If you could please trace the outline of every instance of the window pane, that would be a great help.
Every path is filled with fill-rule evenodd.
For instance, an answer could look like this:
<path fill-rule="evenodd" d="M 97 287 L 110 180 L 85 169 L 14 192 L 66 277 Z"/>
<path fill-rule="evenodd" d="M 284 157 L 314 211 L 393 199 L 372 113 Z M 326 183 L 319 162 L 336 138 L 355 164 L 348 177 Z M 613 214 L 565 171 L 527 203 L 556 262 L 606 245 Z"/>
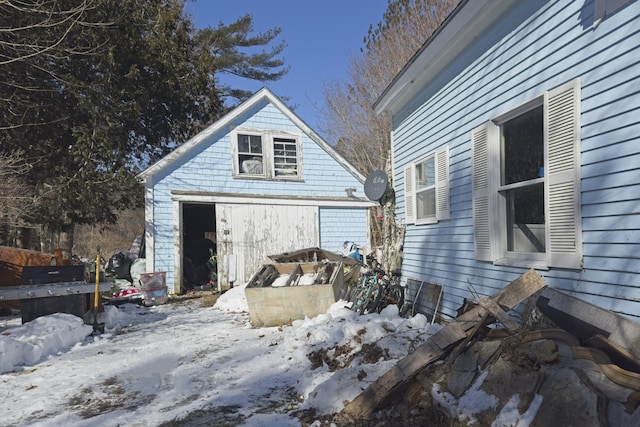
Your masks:
<path fill-rule="evenodd" d="M 237 134 L 238 142 L 238 153 L 242 154 L 245 153 L 262 154 L 262 141 L 260 135 L 255 135 Z"/>
<path fill-rule="evenodd" d="M 435 185 L 435 157 L 432 157 L 417 164 L 415 168 L 416 178 L 416 191 Z"/>
<path fill-rule="evenodd" d="M 544 160 L 543 129 L 543 107 L 540 106 L 502 124 L 503 148 L 503 185 L 526 181 L 544 176 L 543 169 Z"/>
<path fill-rule="evenodd" d="M 250 138 L 250 145 L 251 153 L 255 153 L 262 154 L 263 150 L 262 149 L 262 144 L 261 137 L 256 135 L 251 135 Z"/>
<path fill-rule="evenodd" d="M 238 134 L 238 152 L 243 153 L 250 152 L 249 143 L 249 135 Z"/>
<path fill-rule="evenodd" d="M 544 184 L 538 184 L 512 190 L 506 192 L 507 212 L 507 247 L 508 251 L 525 252 L 545 252 L 545 226 L 544 203 Z"/>
<path fill-rule="evenodd" d="M 416 193 L 416 213 L 418 219 L 422 219 L 430 217 L 435 217 L 436 214 L 435 209 L 435 187 L 432 187 L 431 189 Z"/>
<path fill-rule="evenodd" d="M 239 163 L 239 174 L 259 175 L 263 175 L 263 161 L 261 156 L 247 155 L 238 155 Z"/>

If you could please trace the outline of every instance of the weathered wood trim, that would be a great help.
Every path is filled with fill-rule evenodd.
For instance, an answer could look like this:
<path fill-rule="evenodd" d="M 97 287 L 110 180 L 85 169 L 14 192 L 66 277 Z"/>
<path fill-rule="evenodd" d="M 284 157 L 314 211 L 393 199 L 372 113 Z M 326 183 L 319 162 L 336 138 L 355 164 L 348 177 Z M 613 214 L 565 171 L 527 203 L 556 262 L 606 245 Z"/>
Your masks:
<path fill-rule="evenodd" d="M 537 303 L 538 308 L 548 317 L 559 326 L 576 336 L 581 340 L 586 340 L 596 335 L 600 335 L 623 348 L 640 360 L 640 324 L 632 320 L 608 310 L 603 309 L 595 305 L 548 287 L 541 293 Z"/>
<path fill-rule="evenodd" d="M 245 194 L 212 193 L 192 191 L 171 191 L 171 200 L 183 202 L 214 203 L 241 204 L 258 204 L 281 205 L 314 206 L 347 207 L 371 207 L 376 206 L 376 203 L 365 199 L 344 197 L 345 198 L 335 197 L 305 196 L 277 195 Z"/>

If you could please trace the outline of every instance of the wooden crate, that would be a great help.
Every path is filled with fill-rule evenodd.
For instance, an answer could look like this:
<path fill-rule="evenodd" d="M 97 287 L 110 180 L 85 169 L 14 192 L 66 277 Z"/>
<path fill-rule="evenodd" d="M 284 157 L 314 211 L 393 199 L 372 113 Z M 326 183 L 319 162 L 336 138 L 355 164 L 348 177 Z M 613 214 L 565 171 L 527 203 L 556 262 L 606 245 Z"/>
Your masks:
<path fill-rule="evenodd" d="M 322 263 L 287 263 L 265 264 L 251 279 L 245 289 L 251 324 L 256 327 L 285 325 L 290 323 L 294 320 L 314 317 L 327 311 L 330 306 L 337 301 L 341 290 L 344 284 L 344 272 L 342 263 L 326 262 Z M 319 278 L 323 269 L 325 274 L 323 283 L 307 285 L 295 284 L 300 282 L 301 276 L 317 274 Z M 277 287 L 271 286 L 275 280 L 284 275 L 288 276 L 286 285 Z"/>

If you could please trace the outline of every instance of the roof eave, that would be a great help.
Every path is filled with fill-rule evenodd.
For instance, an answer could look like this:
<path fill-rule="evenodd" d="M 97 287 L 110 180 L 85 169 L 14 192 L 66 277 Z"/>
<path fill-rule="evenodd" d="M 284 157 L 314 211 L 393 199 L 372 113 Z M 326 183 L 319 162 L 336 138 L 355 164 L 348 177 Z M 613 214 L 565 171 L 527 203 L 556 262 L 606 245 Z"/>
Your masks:
<path fill-rule="evenodd" d="M 410 60 L 387 87 L 373 105 L 374 111 L 379 114 L 385 111 L 395 114 L 405 105 L 409 103 L 412 97 L 432 80 L 466 48 L 475 38 L 498 20 L 503 13 L 512 7 L 515 0 L 463 0 L 436 31 Z"/>

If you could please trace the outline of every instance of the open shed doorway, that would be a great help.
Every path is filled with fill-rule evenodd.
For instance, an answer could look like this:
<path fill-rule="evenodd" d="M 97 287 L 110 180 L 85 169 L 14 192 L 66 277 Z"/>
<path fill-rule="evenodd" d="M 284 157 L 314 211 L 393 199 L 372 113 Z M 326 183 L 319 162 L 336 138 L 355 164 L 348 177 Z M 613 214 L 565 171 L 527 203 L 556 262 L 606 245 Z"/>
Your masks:
<path fill-rule="evenodd" d="M 217 254 L 215 204 L 182 203 L 182 229 L 183 235 L 182 246 L 182 293 L 195 289 L 206 289 L 217 288 Z"/>

